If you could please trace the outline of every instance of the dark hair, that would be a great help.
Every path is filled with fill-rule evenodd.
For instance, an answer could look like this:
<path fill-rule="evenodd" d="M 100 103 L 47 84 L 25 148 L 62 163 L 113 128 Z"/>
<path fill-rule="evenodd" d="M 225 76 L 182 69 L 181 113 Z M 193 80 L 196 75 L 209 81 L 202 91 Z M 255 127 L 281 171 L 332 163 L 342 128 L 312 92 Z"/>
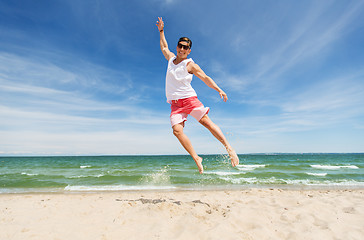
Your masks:
<path fill-rule="evenodd" d="M 183 42 L 187 42 L 188 43 L 190 48 L 192 48 L 192 41 L 187 37 L 181 37 L 178 42 L 179 43 L 183 41 Z"/>

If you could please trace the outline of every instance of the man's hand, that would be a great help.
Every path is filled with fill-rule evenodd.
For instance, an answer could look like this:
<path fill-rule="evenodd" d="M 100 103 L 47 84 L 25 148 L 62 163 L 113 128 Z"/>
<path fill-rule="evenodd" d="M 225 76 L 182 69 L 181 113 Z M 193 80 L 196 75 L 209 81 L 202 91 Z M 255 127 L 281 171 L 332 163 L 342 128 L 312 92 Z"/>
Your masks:
<path fill-rule="evenodd" d="M 225 103 L 228 99 L 227 94 L 223 91 L 220 89 L 219 94 L 222 100 L 223 99 Z"/>
<path fill-rule="evenodd" d="M 156 25 L 158 28 L 158 29 L 160 32 L 163 31 L 164 27 L 164 23 L 162 19 L 162 17 L 158 17 L 158 20 Z"/>

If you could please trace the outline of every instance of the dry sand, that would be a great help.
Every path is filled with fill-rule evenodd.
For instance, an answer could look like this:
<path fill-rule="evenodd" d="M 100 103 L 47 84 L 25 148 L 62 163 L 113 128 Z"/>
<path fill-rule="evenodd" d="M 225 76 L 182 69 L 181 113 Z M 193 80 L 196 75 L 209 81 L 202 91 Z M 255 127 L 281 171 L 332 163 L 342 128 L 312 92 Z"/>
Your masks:
<path fill-rule="evenodd" d="M 217 239 L 221 240 L 234 239 L 318 239 L 322 240 L 329 239 L 364 239 L 364 190 L 292 190 L 270 189 L 249 189 L 251 190 L 219 191 L 162 191 L 126 192 L 74 194 L 69 193 L 45 194 L 0 194 L 0 240 L 57 239 L 77 240 L 128 239 Z"/>

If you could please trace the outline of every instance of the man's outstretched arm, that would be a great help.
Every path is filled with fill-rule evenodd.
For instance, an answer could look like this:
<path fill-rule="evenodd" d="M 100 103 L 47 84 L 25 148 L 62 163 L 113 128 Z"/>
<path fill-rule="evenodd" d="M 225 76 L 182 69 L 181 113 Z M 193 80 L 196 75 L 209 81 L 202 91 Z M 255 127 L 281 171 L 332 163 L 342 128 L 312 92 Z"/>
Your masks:
<path fill-rule="evenodd" d="M 193 74 L 202 80 L 206 85 L 215 90 L 218 92 L 221 98 L 222 99 L 223 99 L 225 103 L 228 99 L 228 98 L 225 92 L 215 83 L 213 79 L 206 75 L 204 71 L 200 68 L 198 64 L 194 63 L 189 63 L 187 66 L 188 73 L 189 72 Z"/>

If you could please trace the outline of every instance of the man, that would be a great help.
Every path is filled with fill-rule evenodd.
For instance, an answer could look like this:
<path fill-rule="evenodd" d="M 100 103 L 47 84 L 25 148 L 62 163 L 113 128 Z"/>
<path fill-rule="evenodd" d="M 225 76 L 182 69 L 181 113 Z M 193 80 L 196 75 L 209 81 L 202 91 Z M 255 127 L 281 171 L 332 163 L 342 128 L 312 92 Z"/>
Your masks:
<path fill-rule="evenodd" d="M 207 114 L 208 114 L 209 108 L 203 106 L 203 104 L 198 100 L 196 92 L 191 86 L 192 76 L 194 75 L 201 79 L 207 86 L 217 91 L 222 99 L 226 102 L 228 98 L 225 92 L 208 76 L 204 72 L 192 59 L 187 59 L 187 57 L 191 52 L 192 42 L 189 38 L 185 37 L 180 38 L 177 45 L 177 56 L 169 50 L 167 42 L 164 33 L 164 22 L 160 16 L 156 24 L 160 33 L 160 47 L 163 54 L 168 61 L 168 67 L 166 77 L 166 94 L 167 100 L 171 105 L 171 112 L 170 119 L 174 135 L 176 136 L 182 145 L 194 160 L 201 175 L 203 172 L 202 158 L 197 155 L 188 137 L 184 134 L 183 129 L 188 115 L 192 116 L 210 131 L 225 147 L 230 157 L 232 166 L 235 166 L 239 164 L 239 159 L 237 155 L 226 139 L 219 127 L 211 121 Z"/>

